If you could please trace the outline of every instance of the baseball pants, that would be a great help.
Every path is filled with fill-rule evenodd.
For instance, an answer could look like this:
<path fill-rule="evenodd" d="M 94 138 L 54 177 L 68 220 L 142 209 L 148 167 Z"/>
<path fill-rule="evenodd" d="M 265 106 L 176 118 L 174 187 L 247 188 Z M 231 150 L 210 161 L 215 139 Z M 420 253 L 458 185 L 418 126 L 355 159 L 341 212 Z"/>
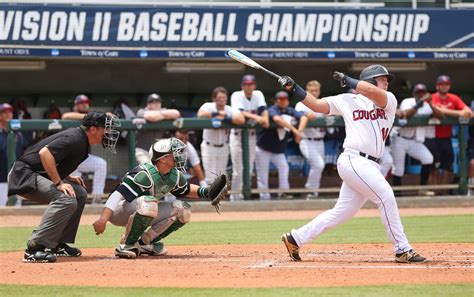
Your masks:
<path fill-rule="evenodd" d="M 268 189 L 269 172 L 270 162 L 274 164 L 278 168 L 279 185 L 279 189 L 289 189 L 289 183 L 288 179 L 289 173 L 289 166 L 285 156 L 283 153 L 278 154 L 267 151 L 257 146 L 256 151 L 256 156 L 257 188 L 260 189 Z M 271 198 L 270 193 L 260 193 L 260 200 L 270 200 Z"/>
<path fill-rule="evenodd" d="M 212 144 L 207 144 L 204 140 L 201 144 L 202 163 L 204 171 L 205 178 L 207 183 L 210 184 L 218 174 L 222 173 L 226 173 L 226 169 L 229 157 L 229 145 L 225 144 L 219 147 L 216 147 Z"/>
<path fill-rule="evenodd" d="M 93 181 L 92 194 L 97 195 L 102 195 L 104 192 L 105 184 L 107 173 L 107 162 L 103 158 L 93 155 L 89 154 L 88 158 L 83 161 L 78 167 L 75 172 L 70 175 L 75 175 L 80 176 L 84 173 L 92 172 L 94 176 L 93 177 Z"/>
<path fill-rule="evenodd" d="M 233 200 L 242 200 L 243 198 L 242 192 L 243 182 L 243 168 L 241 131 L 237 132 L 232 132 L 229 140 L 230 150 L 232 165 L 232 190 L 238 192 L 237 194 L 231 194 L 230 199 Z M 252 174 L 255 160 L 256 146 L 256 139 L 255 130 L 249 130 L 249 136 L 248 140 L 249 146 L 249 172 L 251 176 Z"/>
<path fill-rule="evenodd" d="M 60 243 L 74 243 L 82 213 L 84 208 L 87 195 L 86 189 L 75 183 L 63 180 L 63 182 L 71 184 L 76 194 L 75 198 L 67 196 L 55 187 L 52 181 L 37 174 L 36 182 L 37 190 L 20 195 L 26 199 L 42 203 L 49 203 L 42 217 L 40 225 L 34 230 L 30 239 L 49 248 L 55 248 Z"/>
<path fill-rule="evenodd" d="M 433 163 L 433 156 L 426 146 L 424 144 L 413 139 L 406 139 L 399 136 L 394 139 L 393 145 L 393 149 L 394 169 L 393 174 L 399 177 L 403 176 L 405 171 L 405 157 L 407 154 L 411 157 L 420 161 L 422 165 L 428 165 Z"/>
<path fill-rule="evenodd" d="M 8 199 L 8 183 L 6 182 L 1 182 L 0 185 L 0 207 L 5 206 L 6 206 Z"/>
<path fill-rule="evenodd" d="M 383 224 L 387 235 L 393 246 L 393 252 L 398 253 L 409 251 L 411 247 L 406 236 L 401 222 L 397 205 L 392 189 L 380 171 L 379 164 L 360 156 L 358 152 L 346 151 L 340 155 L 337 165 L 338 172 L 343 182 L 336 205 L 331 209 L 324 212 L 302 227 L 291 232 L 291 233 L 299 247 L 308 243 L 326 231 L 335 227 L 351 219 L 366 202 L 368 200 L 374 202 L 378 207 Z"/>
<path fill-rule="evenodd" d="M 160 201 L 158 203 L 158 216 L 152 220 L 151 224 L 151 228 L 155 238 L 165 231 L 176 221 L 176 217 L 178 210 L 173 207 L 173 203 L 177 203 L 178 199 L 174 202 Z M 123 200 L 117 209 L 113 214 L 109 221 L 113 224 L 117 226 L 125 227 L 127 224 L 130 216 L 136 212 L 136 205 L 137 199 L 130 202 Z"/>
<path fill-rule="evenodd" d="M 302 154 L 307 160 L 310 166 L 310 169 L 305 187 L 305 188 L 310 189 L 319 189 L 321 180 L 322 173 L 325 167 L 325 163 L 324 158 L 325 154 L 324 141 L 322 140 L 312 140 L 302 139 L 299 145 L 300 150 Z M 318 192 L 313 194 L 317 196 Z"/>
<path fill-rule="evenodd" d="M 394 165 L 392 164 L 394 163 L 393 158 L 391 153 L 391 149 L 389 146 L 385 146 L 383 154 L 381 158 L 380 169 L 381 172 L 384 177 L 388 177 L 387 176 L 390 170 Z"/>

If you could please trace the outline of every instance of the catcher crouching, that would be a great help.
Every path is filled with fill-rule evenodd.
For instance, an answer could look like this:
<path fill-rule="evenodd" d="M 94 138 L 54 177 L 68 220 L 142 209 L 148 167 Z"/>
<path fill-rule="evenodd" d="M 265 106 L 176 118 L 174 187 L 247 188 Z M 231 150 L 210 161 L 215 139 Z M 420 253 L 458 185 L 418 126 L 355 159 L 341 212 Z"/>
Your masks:
<path fill-rule="evenodd" d="M 201 187 L 197 185 L 188 183 L 184 174 L 184 168 L 187 158 L 184 152 L 186 145 L 177 138 L 160 139 L 152 145 L 149 151 L 151 161 L 138 166 L 127 172 L 122 181 L 110 195 L 99 219 L 94 222 L 93 226 L 97 235 L 104 232 L 108 221 L 117 226 L 124 226 L 126 230 L 120 239 L 120 243 L 115 250 L 115 256 L 122 258 L 135 258 L 142 254 L 154 256 L 166 254 L 166 250 L 161 240 L 180 228 L 189 222 L 191 214 L 190 204 L 180 200 L 175 200 L 171 202 L 160 201 L 166 194 L 170 193 L 177 197 L 204 198 L 209 198 L 218 211 L 220 202 L 224 199 L 230 189 L 229 178 L 223 174 L 218 176 L 208 187 Z"/>

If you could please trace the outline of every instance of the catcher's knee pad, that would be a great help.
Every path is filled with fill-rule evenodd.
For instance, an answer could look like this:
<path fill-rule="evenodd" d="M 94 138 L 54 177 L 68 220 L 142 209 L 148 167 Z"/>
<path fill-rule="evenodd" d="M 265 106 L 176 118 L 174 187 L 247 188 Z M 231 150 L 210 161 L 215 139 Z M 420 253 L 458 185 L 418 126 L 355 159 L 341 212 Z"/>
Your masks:
<path fill-rule="evenodd" d="M 130 216 L 126 228 L 126 232 L 122 236 L 121 242 L 127 244 L 134 244 L 146 230 L 150 226 L 153 219 L 157 216 L 158 212 L 158 204 L 156 199 L 152 196 L 142 196 L 137 198 L 136 207 L 136 212 Z"/>
<path fill-rule="evenodd" d="M 181 201 L 182 200 L 174 200 L 172 204 L 173 207 L 176 211 L 176 217 L 178 221 L 184 224 L 188 223 L 190 221 L 191 213 L 191 206 L 189 203 Z"/>

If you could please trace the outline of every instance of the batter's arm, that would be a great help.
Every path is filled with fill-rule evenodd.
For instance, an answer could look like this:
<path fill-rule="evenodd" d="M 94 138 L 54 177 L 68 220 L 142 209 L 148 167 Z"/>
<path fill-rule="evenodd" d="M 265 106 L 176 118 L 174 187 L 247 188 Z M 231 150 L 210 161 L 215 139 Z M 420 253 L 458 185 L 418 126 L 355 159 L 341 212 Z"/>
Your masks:
<path fill-rule="evenodd" d="M 387 105 L 388 100 L 387 96 L 386 91 L 383 90 L 366 81 L 360 81 L 358 82 L 356 87 L 356 91 L 369 99 L 374 102 L 375 105 L 384 109 Z"/>

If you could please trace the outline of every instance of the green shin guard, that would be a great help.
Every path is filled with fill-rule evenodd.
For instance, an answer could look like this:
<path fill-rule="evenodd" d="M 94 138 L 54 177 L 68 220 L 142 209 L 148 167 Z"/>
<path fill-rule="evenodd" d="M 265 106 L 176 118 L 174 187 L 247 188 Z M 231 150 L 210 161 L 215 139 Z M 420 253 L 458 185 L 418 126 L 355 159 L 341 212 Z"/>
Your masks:
<path fill-rule="evenodd" d="M 140 215 L 141 214 L 136 213 L 134 216 L 131 226 L 126 239 L 125 242 L 126 245 L 131 245 L 135 244 L 150 225 L 153 219 L 152 217 Z"/>
<path fill-rule="evenodd" d="M 183 223 L 178 220 L 177 220 L 171 224 L 169 228 L 167 229 L 157 237 L 151 241 L 153 242 L 151 243 L 156 243 L 166 237 L 173 232 L 176 231 L 185 225 L 185 223 Z"/>

